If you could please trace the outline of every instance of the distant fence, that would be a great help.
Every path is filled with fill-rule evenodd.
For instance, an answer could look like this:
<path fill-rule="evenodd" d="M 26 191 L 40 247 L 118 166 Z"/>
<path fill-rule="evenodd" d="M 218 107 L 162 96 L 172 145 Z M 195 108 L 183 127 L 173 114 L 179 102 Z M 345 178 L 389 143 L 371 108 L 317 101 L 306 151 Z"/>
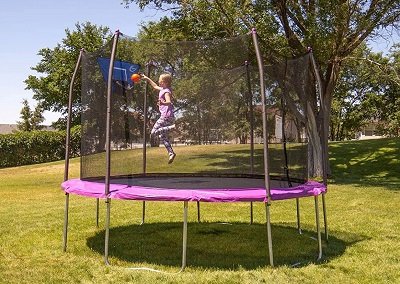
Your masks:
<path fill-rule="evenodd" d="M 66 131 L 33 131 L 31 132 L 19 132 L 11 134 L 6 134 L 0 135 L 0 168 L 42 163 L 65 159 L 65 149 Z M 79 156 L 81 136 L 80 131 L 80 127 L 74 127 L 71 131 L 71 157 Z"/>

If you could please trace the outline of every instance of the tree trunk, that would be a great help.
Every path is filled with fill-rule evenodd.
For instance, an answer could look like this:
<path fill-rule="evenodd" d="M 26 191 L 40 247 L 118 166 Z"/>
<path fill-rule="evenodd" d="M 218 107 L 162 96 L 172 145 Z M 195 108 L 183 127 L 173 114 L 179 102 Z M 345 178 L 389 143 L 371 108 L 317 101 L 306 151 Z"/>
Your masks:
<path fill-rule="evenodd" d="M 309 177 L 323 177 L 324 169 L 327 176 L 331 175 L 331 171 L 329 161 L 329 153 L 328 144 L 329 138 L 330 112 L 332 106 L 332 102 L 334 87 L 338 78 L 340 67 L 338 62 L 333 61 L 333 63 L 329 64 L 325 73 L 325 77 L 321 77 L 322 72 L 313 61 L 316 78 L 318 84 L 320 104 L 319 109 L 313 109 L 310 102 L 307 107 L 308 120 L 307 129 L 310 141 L 309 142 Z"/>
<path fill-rule="evenodd" d="M 340 70 L 340 64 L 338 61 L 334 61 L 333 63 L 328 66 L 326 74 L 325 83 L 326 88 L 323 89 L 321 96 L 323 97 L 322 104 L 322 134 L 321 132 L 323 151 L 323 157 L 326 163 L 326 173 L 329 177 L 331 174 L 331 170 L 329 160 L 329 151 L 328 147 L 329 135 L 328 136 L 330 117 L 331 113 L 330 111 L 332 107 L 332 102 L 335 86 L 337 82 Z"/>
<path fill-rule="evenodd" d="M 306 128 L 309 140 L 308 143 L 308 173 L 309 177 L 321 177 L 323 174 L 323 165 L 321 157 L 322 157 L 322 149 L 323 149 L 321 140 L 320 133 L 318 125 L 317 117 L 309 103 L 307 105 L 307 114 L 308 118 Z"/>

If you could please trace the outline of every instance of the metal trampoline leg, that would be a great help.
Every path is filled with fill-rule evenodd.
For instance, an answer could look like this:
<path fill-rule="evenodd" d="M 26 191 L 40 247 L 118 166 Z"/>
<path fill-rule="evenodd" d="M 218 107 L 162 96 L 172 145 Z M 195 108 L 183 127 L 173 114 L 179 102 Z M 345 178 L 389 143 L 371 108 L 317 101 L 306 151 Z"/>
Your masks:
<path fill-rule="evenodd" d="M 68 225 L 69 205 L 69 193 L 66 193 L 65 211 L 64 218 L 63 238 L 63 251 L 66 252 L 67 244 Z"/>
<path fill-rule="evenodd" d="M 111 200 L 112 199 L 108 198 L 106 200 L 107 209 L 106 213 L 105 228 L 105 245 L 104 256 L 104 260 L 106 265 L 110 265 L 109 260 L 108 262 L 109 248 L 109 236 L 110 218 Z"/>
<path fill-rule="evenodd" d="M 300 217 L 300 211 L 299 198 L 296 198 L 296 204 L 297 220 L 297 225 L 298 233 L 301 234 L 302 234 L 301 226 Z"/>
<path fill-rule="evenodd" d="M 202 222 L 201 221 L 200 212 L 200 203 L 201 202 L 197 201 L 197 215 L 198 223 Z"/>
<path fill-rule="evenodd" d="M 267 234 L 268 248 L 270 265 L 273 267 L 274 265 L 273 256 L 272 237 L 271 231 L 270 212 L 270 204 L 268 203 L 266 203 L 266 210 L 267 228 Z"/>
<path fill-rule="evenodd" d="M 319 211 L 318 196 L 314 196 L 315 204 L 316 223 L 317 232 L 318 246 L 318 256 L 317 261 L 321 260 L 322 258 L 322 247 L 321 234 L 319 218 Z"/>
<path fill-rule="evenodd" d="M 146 204 L 144 200 L 142 203 L 142 220 L 140 225 L 143 225 L 145 222 L 145 212 Z"/>
<path fill-rule="evenodd" d="M 187 226 L 188 208 L 188 201 L 184 201 L 184 206 L 183 225 L 183 238 L 182 257 L 182 266 L 180 271 L 182 271 L 184 270 L 186 266 L 187 248 Z"/>
<path fill-rule="evenodd" d="M 97 198 L 96 201 L 96 226 L 98 229 L 99 225 L 99 198 Z"/>
<path fill-rule="evenodd" d="M 253 202 L 250 202 L 250 224 L 253 224 Z"/>
<path fill-rule="evenodd" d="M 323 213 L 324 221 L 325 238 L 326 242 L 328 242 L 329 238 L 329 233 L 328 229 L 327 216 L 326 208 L 325 197 L 325 193 L 323 193 L 322 196 Z"/>

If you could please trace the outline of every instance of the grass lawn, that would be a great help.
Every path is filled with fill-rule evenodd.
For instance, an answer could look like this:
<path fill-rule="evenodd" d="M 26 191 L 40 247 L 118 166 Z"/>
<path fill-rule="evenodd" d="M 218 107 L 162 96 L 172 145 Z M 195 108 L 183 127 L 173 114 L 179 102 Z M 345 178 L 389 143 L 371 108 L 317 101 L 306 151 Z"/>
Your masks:
<path fill-rule="evenodd" d="M 102 257 L 104 250 L 104 227 L 105 205 L 101 200 L 99 229 L 95 223 L 95 199 L 70 195 L 70 220 L 67 252 L 62 252 L 62 233 L 64 214 L 65 197 L 59 186 L 63 179 L 64 161 L 21 167 L 0 169 L 0 192 L 2 199 L 0 210 L 0 283 L 319 283 L 397 283 L 400 279 L 400 139 L 382 139 L 376 140 L 330 143 L 330 154 L 332 173 L 326 198 L 330 239 L 328 246 L 324 242 L 324 260 L 318 263 L 314 261 L 317 254 L 317 245 L 315 238 L 313 198 L 301 199 L 301 215 L 304 234 L 299 236 L 296 231 L 295 204 L 294 200 L 274 202 L 271 207 L 273 244 L 276 267 L 271 268 L 268 264 L 264 203 L 254 204 L 254 225 L 249 225 L 249 203 L 201 203 L 202 223 L 197 223 L 196 203 L 189 203 L 189 212 L 187 269 L 182 273 L 176 274 L 181 264 L 182 216 L 183 202 L 146 202 L 146 224 L 140 225 L 142 208 L 141 202 L 133 201 L 112 200 L 111 209 L 110 252 L 109 260 L 112 266 L 105 266 Z M 174 166 L 196 170 L 196 159 L 191 159 L 191 154 L 201 157 L 199 148 L 182 147 L 176 149 L 178 154 Z M 145 266 L 166 271 L 171 274 L 129 270 L 125 268 Z M 70 177 L 79 177 L 79 159 L 72 159 L 70 167 Z M 208 152 L 200 162 L 205 163 L 212 162 L 208 158 L 218 154 L 213 146 L 206 146 Z M 224 167 L 224 159 L 220 156 L 219 165 Z"/>

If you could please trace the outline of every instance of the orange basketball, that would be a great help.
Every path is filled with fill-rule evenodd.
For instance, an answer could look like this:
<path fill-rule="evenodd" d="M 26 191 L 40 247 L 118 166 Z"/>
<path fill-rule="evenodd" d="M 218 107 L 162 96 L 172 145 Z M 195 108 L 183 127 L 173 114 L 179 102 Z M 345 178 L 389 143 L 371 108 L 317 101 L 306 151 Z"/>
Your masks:
<path fill-rule="evenodd" d="M 132 73 L 131 80 L 136 83 L 140 81 L 141 77 L 139 74 L 134 73 L 133 75 Z"/>

